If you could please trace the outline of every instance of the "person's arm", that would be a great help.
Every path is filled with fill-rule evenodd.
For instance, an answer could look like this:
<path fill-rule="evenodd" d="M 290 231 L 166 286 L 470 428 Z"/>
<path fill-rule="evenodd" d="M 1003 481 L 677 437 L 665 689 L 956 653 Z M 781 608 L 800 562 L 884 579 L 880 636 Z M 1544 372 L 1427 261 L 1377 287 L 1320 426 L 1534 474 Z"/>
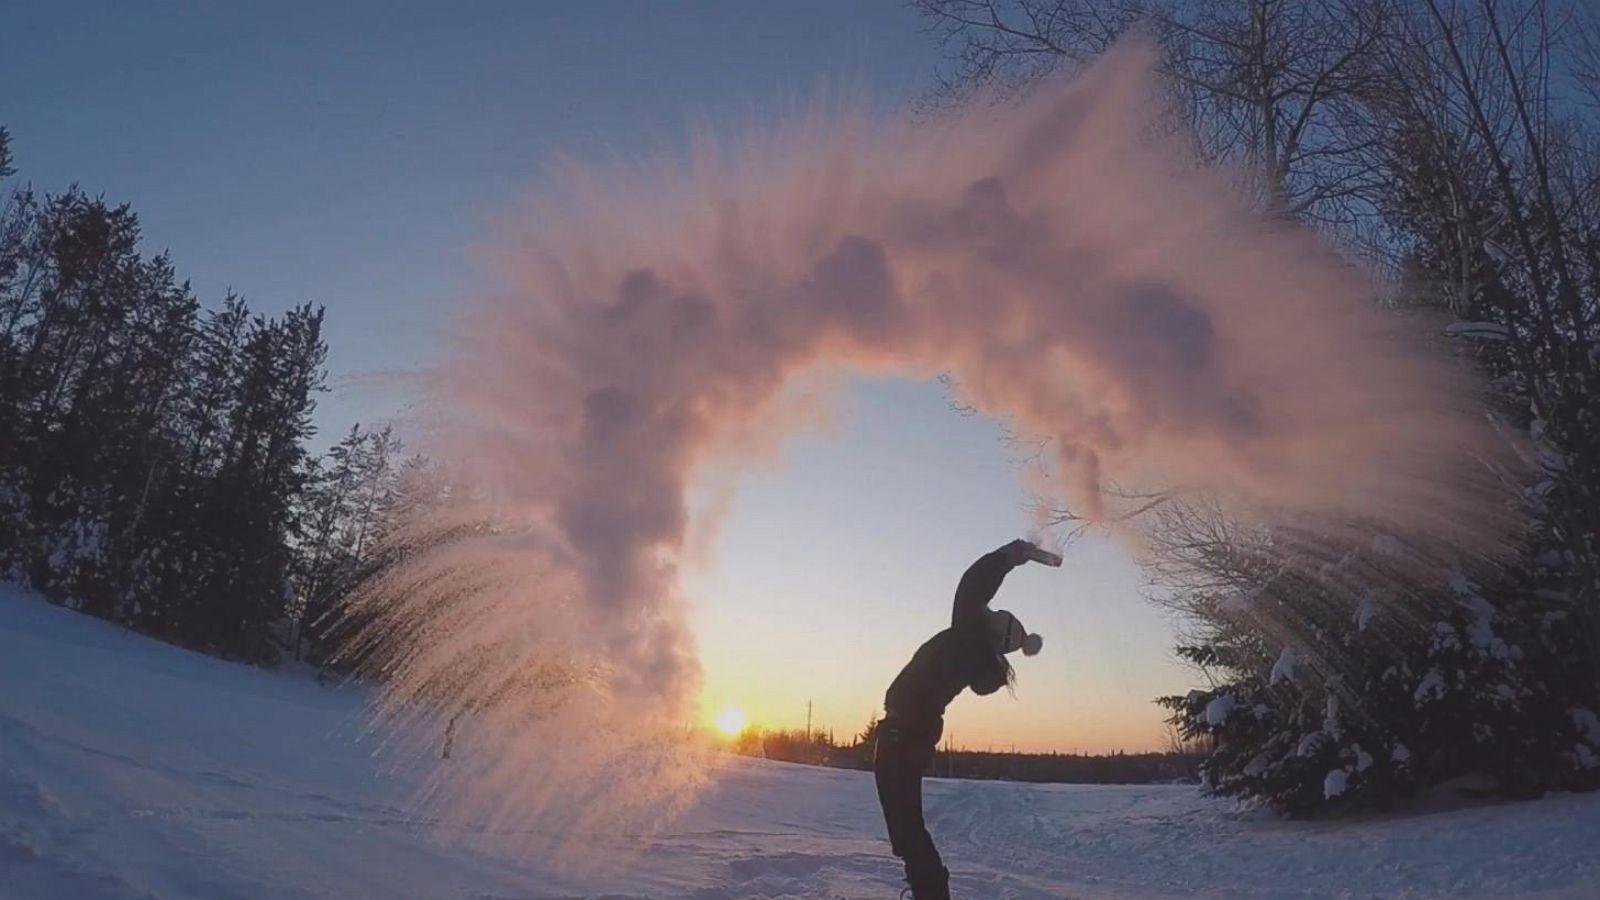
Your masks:
<path fill-rule="evenodd" d="M 961 578 L 956 591 L 952 615 L 952 627 L 979 620 L 1010 571 L 1028 560 L 1032 545 L 1020 538 L 982 556 L 969 567 Z"/>

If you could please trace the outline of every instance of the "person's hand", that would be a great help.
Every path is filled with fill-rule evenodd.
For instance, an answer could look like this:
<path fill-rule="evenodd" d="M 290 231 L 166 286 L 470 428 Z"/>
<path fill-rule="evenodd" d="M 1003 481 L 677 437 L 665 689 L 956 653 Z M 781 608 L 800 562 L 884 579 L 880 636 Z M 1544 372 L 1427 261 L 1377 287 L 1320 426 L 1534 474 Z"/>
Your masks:
<path fill-rule="evenodd" d="M 1007 560 L 1014 566 L 1022 565 L 1031 559 L 1038 548 L 1027 540 L 1021 539 L 1016 539 L 999 548 Z"/>
<path fill-rule="evenodd" d="M 1062 558 L 1059 554 L 1044 550 L 1031 542 L 1021 539 L 1017 539 L 1005 545 L 1000 549 L 1005 555 L 1009 563 L 1014 567 L 1030 561 L 1053 567 L 1059 567 L 1062 563 Z"/>

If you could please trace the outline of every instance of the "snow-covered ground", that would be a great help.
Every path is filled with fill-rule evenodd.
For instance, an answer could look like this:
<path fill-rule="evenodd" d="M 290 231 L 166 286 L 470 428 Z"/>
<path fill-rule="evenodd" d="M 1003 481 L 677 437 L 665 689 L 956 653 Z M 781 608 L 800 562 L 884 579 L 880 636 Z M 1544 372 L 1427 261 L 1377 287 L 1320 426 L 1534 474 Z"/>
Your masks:
<path fill-rule="evenodd" d="M 540 861 L 474 849 L 469 841 L 440 842 L 432 823 L 403 804 L 415 787 L 379 764 L 362 729 L 363 693 L 353 688 L 321 687 L 302 673 L 258 671 L 178 650 L 0 587 L 0 898 L 195 898 L 407 897 L 454 898 L 657 897 L 897 897 L 898 870 L 883 839 L 869 775 L 728 758 L 701 804 L 665 835 L 647 841 L 618 837 L 615 856 L 634 859 L 627 871 L 587 875 L 556 872 Z M 953 888 L 960 898 L 1131 897 L 1501 896 L 1600 897 L 1600 796 L 1565 796 L 1527 803 L 1353 823 L 1290 823 L 1199 797 L 1189 786 L 1097 787 L 929 780 L 927 803 L 931 826 L 954 872 Z"/>

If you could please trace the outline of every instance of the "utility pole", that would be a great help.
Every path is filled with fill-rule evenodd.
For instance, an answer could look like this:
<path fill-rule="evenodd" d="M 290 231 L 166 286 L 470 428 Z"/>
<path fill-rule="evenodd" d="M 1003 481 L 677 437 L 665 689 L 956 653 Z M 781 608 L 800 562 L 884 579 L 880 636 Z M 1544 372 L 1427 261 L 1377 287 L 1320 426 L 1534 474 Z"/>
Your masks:
<path fill-rule="evenodd" d="M 807 708 L 807 715 L 805 735 L 806 742 L 809 743 L 811 739 L 812 717 L 812 701 L 808 699 Z"/>

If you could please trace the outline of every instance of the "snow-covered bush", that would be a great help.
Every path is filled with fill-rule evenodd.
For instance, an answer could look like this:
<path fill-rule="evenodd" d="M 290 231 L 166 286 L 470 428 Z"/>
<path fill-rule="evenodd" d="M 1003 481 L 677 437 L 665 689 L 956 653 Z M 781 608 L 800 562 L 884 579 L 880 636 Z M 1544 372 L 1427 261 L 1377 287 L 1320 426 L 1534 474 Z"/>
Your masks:
<path fill-rule="evenodd" d="M 1261 799 L 1294 814 L 1336 806 L 1383 806 L 1417 789 L 1465 775 L 1487 776 L 1485 783 L 1513 795 L 1596 785 L 1600 758 L 1600 718 L 1595 718 L 1596 686 L 1573 630 L 1562 626 L 1576 614 L 1569 596 L 1509 574 L 1492 596 L 1476 581 L 1460 574 L 1431 587 L 1433 595 L 1396 598 L 1385 608 L 1370 611 L 1365 594 L 1347 621 L 1307 624 L 1276 609 L 1240 610 L 1238 625 L 1213 629 L 1211 639 L 1179 648 L 1182 656 L 1217 679 L 1216 687 L 1164 700 L 1185 737 L 1211 739 L 1214 749 L 1202 768 L 1206 786 L 1219 794 Z M 1287 642 L 1273 658 L 1252 649 L 1266 629 L 1283 636 Z M 1269 584 L 1254 602 L 1304 607 L 1303 598 L 1276 598 Z"/>

